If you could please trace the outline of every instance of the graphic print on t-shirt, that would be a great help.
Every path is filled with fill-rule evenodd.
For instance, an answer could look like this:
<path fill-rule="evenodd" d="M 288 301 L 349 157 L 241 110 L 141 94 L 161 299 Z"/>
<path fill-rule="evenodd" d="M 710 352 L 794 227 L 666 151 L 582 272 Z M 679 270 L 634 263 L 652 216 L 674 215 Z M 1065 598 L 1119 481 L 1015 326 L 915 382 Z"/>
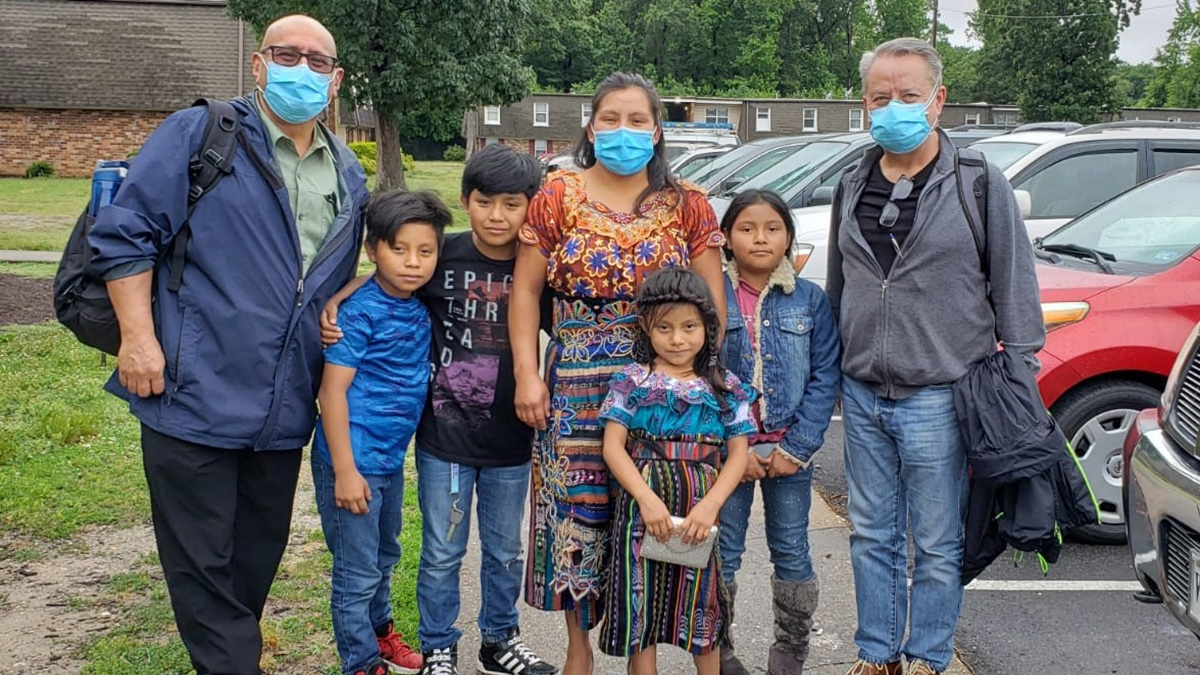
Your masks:
<path fill-rule="evenodd" d="M 432 403 L 436 415 L 445 417 L 447 422 L 463 424 L 471 428 L 485 428 L 491 419 L 491 408 L 495 399 L 495 386 L 499 375 L 500 353 L 509 349 L 507 326 L 507 301 L 512 279 L 510 274 L 479 273 L 461 269 L 441 269 L 437 289 L 445 311 L 442 329 L 446 332 L 443 346 L 438 356 Z"/>

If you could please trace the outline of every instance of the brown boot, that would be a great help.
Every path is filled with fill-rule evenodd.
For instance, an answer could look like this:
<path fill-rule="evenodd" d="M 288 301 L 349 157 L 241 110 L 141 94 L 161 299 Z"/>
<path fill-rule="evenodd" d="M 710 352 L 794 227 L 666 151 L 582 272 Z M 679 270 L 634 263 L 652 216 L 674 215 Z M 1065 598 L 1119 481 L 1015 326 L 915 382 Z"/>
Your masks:
<path fill-rule="evenodd" d="M 941 672 L 935 670 L 926 662 L 919 660 L 910 661 L 908 671 L 909 675 L 941 675 Z"/>
<path fill-rule="evenodd" d="M 786 582 L 772 577 L 773 604 L 775 620 L 775 641 L 769 650 L 767 675 L 802 675 L 809 652 L 809 639 L 813 624 L 813 617 L 818 604 L 818 583 L 816 578 L 805 582 Z"/>
<path fill-rule="evenodd" d="M 734 608 L 737 592 L 737 582 L 726 583 L 729 597 L 728 610 L 726 620 L 726 637 L 720 645 L 720 675 L 751 675 L 735 654 L 732 637 L 734 616 Z"/>
<path fill-rule="evenodd" d="M 890 662 L 885 664 L 875 664 L 864 661 L 860 659 L 856 661 L 846 675 L 903 675 L 904 671 L 901 661 Z"/>

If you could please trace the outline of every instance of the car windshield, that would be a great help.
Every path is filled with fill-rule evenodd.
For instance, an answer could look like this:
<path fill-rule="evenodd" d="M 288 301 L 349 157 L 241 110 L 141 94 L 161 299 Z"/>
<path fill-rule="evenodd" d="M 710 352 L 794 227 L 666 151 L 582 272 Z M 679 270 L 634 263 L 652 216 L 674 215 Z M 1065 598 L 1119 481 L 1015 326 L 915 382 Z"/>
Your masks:
<path fill-rule="evenodd" d="M 688 158 L 678 169 L 676 173 L 679 177 L 691 180 L 692 175 L 704 169 L 713 162 L 718 155 L 708 154 L 704 154 Z"/>
<path fill-rule="evenodd" d="M 808 144 L 793 154 L 770 171 L 765 171 L 754 179 L 746 182 L 740 188 L 764 188 L 785 195 L 811 173 L 823 166 L 825 162 L 846 150 L 849 144 L 842 142 L 830 142 L 826 141 Z"/>
<path fill-rule="evenodd" d="M 982 153 L 991 164 L 1002 170 L 1006 169 L 1039 146 L 1037 144 L 1011 141 L 1000 142 L 974 143 L 968 147 Z"/>
<path fill-rule="evenodd" d="M 756 154 L 764 151 L 761 145 L 748 144 L 739 146 L 723 154 L 705 167 L 703 171 L 697 173 L 691 180 L 700 185 L 705 186 L 706 182 L 722 174 L 727 168 L 735 166 Z"/>
<path fill-rule="evenodd" d="M 1182 171 L 1138 186 L 1116 197 L 1043 238 L 1041 246 L 1081 246 L 1108 254 L 1119 265 L 1123 263 L 1153 271 L 1171 267 L 1200 247 L 1200 171 Z"/>

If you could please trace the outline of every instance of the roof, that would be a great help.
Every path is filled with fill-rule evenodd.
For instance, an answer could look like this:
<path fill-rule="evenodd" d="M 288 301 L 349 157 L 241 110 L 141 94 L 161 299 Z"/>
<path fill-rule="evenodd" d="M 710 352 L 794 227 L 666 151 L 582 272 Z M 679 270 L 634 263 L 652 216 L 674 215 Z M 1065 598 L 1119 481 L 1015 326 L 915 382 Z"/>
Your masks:
<path fill-rule="evenodd" d="M 207 0 L 0 0 L 0 62 L 7 64 L 7 78 L 0 90 L 0 107 L 172 111 L 187 106 L 199 97 L 233 98 L 254 87 L 249 68 L 250 53 L 256 48 L 253 31 L 225 15 L 224 3 Z M 244 47 L 239 51 L 239 33 Z"/>

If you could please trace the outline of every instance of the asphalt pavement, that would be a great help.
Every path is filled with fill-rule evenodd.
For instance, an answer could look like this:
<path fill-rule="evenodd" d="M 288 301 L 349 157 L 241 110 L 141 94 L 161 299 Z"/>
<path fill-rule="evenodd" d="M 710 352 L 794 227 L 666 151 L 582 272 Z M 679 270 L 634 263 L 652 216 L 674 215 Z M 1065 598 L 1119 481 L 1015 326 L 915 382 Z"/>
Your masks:
<path fill-rule="evenodd" d="M 1068 541 L 1059 562 L 1044 577 L 1031 557 L 1015 567 L 1010 556 L 1004 554 L 967 590 L 956 640 L 959 656 L 975 675 L 1023 675 L 1047 673 L 1058 675 L 1200 675 L 1200 641 L 1176 622 L 1162 606 L 1141 604 L 1133 599 L 1133 590 L 1139 588 L 1133 573 L 1130 554 L 1126 546 L 1094 546 Z M 816 461 L 815 487 L 836 508 L 844 504 L 846 491 L 841 420 L 834 421 Z"/>

